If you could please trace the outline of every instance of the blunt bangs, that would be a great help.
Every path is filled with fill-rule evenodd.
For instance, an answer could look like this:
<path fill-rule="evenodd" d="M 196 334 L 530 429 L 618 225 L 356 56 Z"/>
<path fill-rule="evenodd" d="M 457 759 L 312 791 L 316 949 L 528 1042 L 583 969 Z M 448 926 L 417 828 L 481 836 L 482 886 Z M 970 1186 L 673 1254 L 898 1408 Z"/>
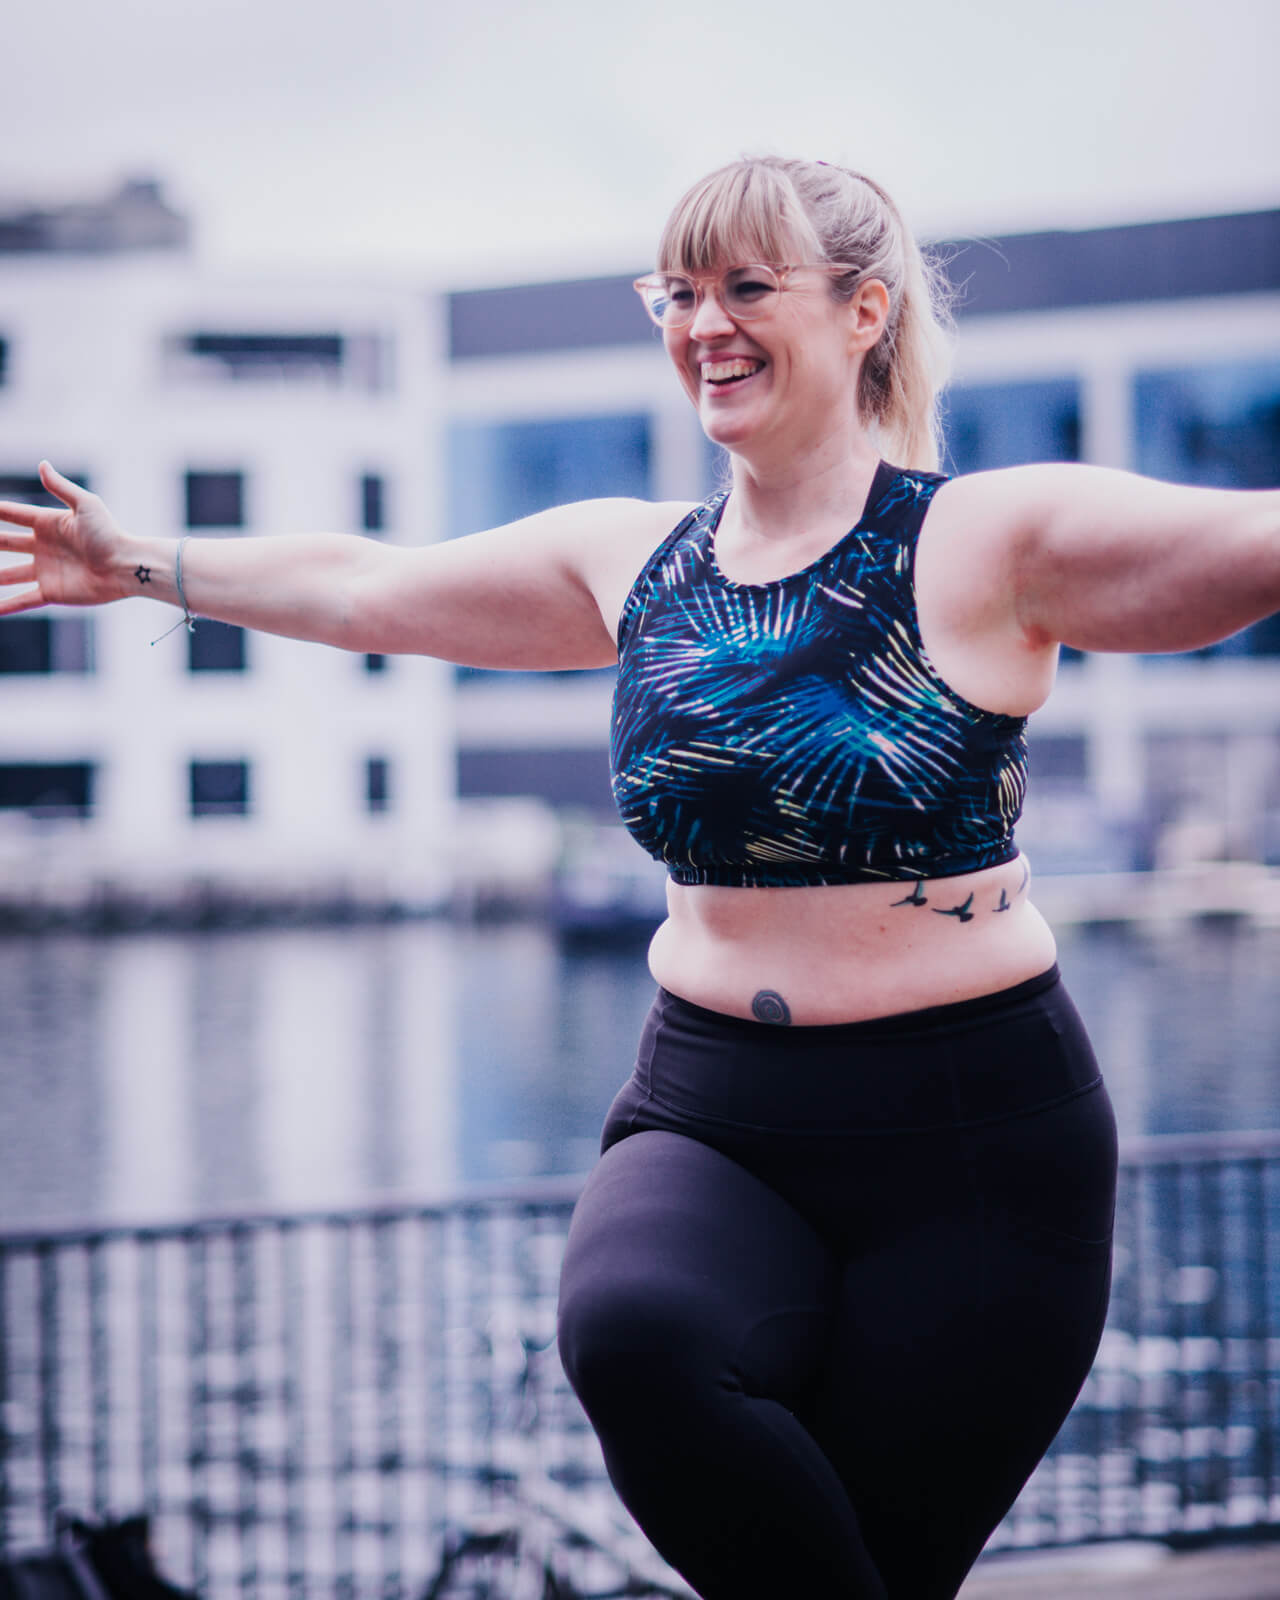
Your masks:
<path fill-rule="evenodd" d="M 697 183 L 676 204 L 659 241 L 657 268 L 661 271 L 707 272 L 731 263 L 782 263 L 799 259 L 823 260 L 825 252 L 788 176 L 760 162 L 747 160 L 726 166 Z"/>

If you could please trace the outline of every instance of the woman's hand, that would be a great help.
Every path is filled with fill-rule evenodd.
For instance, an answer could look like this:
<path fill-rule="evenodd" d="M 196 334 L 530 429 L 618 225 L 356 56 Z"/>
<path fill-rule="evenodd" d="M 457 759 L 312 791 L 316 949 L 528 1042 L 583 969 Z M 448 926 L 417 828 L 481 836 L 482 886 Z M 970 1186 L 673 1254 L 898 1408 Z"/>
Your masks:
<path fill-rule="evenodd" d="M 16 593 L 0 595 L 0 616 L 51 604 L 90 605 L 116 600 L 131 592 L 121 578 L 122 562 L 129 539 L 98 496 L 66 479 L 45 460 L 38 469 L 45 488 L 64 502 L 64 509 L 47 508 L 0 500 L 0 523 L 16 524 L 22 531 L 0 526 L 0 550 L 28 558 L 0 566 L 0 586 L 10 589 L 21 586 Z"/>

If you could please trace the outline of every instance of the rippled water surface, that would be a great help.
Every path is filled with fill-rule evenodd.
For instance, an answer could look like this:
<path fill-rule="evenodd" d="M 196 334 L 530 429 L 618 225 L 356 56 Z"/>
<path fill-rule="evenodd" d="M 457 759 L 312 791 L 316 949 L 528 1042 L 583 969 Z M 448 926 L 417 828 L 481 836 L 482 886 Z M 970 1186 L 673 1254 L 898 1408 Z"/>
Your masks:
<path fill-rule="evenodd" d="M 384 928 L 91 938 L 55 936 L 0 941 L 0 1225 L 176 1218 L 212 1212 L 346 1205 L 389 1193 L 438 1195 L 464 1183 L 583 1170 L 589 1164 L 602 1114 L 629 1068 L 635 1039 L 653 991 L 640 948 L 567 947 L 538 926 L 467 929 L 423 923 Z M 1060 963 L 1094 1037 L 1124 1134 L 1280 1127 L 1280 931 L 1202 924 L 1154 934 L 1113 929 L 1069 931 L 1061 940 Z"/>

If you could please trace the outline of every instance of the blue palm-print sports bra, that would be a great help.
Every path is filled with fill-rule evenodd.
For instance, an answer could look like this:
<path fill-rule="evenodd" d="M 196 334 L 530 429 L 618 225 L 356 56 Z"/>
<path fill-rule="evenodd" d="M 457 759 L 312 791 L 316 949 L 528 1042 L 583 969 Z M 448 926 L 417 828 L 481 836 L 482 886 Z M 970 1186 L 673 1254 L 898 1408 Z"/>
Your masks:
<path fill-rule="evenodd" d="M 917 536 L 934 494 L 945 477 L 878 465 L 862 518 L 829 552 L 799 572 L 761 585 L 731 582 L 715 564 L 714 535 L 727 495 L 715 496 L 684 519 L 647 562 L 622 608 L 611 744 L 613 792 L 622 820 L 634 837 L 682 884 L 757 887 L 821 885 L 959 875 L 1015 858 L 1013 834 L 1026 786 L 1025 719 L 978 709 L 951 690 L 926 659 L 918 627 L 913 577 Z"/>

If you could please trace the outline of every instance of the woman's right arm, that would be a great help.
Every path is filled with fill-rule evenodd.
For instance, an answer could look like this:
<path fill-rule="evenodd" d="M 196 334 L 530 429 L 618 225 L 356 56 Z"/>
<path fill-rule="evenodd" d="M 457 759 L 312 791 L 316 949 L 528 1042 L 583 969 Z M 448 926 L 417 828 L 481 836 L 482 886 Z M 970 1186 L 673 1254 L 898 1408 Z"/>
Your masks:
<path fill-rule="evenodd" d="M 566 506 L 461 539 L 407 549 L 341 533 L 224 539 L 187 539 L 182 550 L 182 589 L 192 614 L 361 652 L 426 654 L 473 666 L 536 669 L 583 668 L 610 664 L 616 655 L 612 628 L 621 596 L 647 555 L 683 508 L 605 499 Z M 0 501 L 0 519 L 26 531 L 0 530 L 0 550 L 26 558 L 0 569 L 0 585 L 17 591 L 0 600 L 0 616 L 48 604 L 91 605 L 136 595 L 180 604 L 175 571 L 178 540 L 130 535 L 118 525 L 100 499 L 41 463 L 41 480 L 65 505 L 52 510 Z"/>

